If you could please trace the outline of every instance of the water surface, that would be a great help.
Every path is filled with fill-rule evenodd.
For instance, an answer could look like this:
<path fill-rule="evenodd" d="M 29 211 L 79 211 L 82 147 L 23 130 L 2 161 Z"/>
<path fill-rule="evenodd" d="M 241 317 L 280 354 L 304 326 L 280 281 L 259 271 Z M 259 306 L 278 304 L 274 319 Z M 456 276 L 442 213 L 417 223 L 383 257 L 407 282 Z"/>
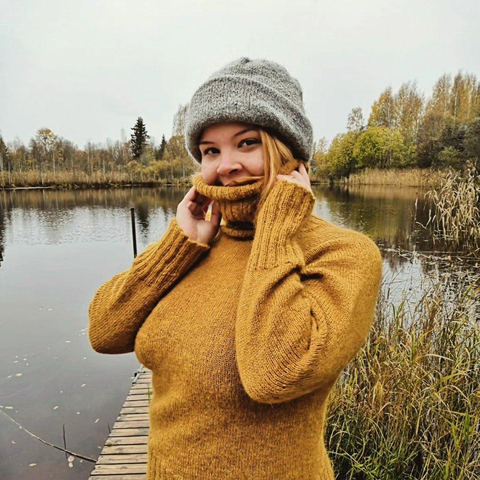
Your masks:
<path fill-rule="evenodd" d="M 68 191 L 34 190 L 0 191 L 0 371 L 0 478 L 6 480 L 62 478 L 66 480 L 87 478 L 94 465 L 76 458 L 70 468 L 64 454 L 36 440 L 1 413 L 7 414 L 32 433 L 53 444 L 64 446 L 63 428 L 68 449 L 93 458 L 97 457 L 119 412 L 131 385 L 131 378 L 139 365 L 134 353 L 122 355 L 101 355 L 91 349 L 88 339 L 88 306 L 97 288 L 115 274 L 130 267 L 133 257 L 131 236 L 130 207 L 135 206 L 138 252 L 162 237 L 187 189 L 134 188 L 130 189 Z M 400 300 L 405 292 L 420 296 L 422 292 L 418 286 L 438 278 L 441 271 L 451 267 L 451 253 L 442 252 L 442 245 L 434 245 L 425 231 L 416 229 L 416 220 L 426 224 L 428 207 L 423 200 L 423 190 L 413 188 L 359 187 L 347 190 L 314 187 L 316 198 L 315 213 L 330 222 L 365 233 L 379 245 L 384 259 L 384 284 L 388 284 L 389 295 Z M 459 271 L 475 267 L 461 255 L 456 255 L 456 264 Z M 415 202 L 418 198 L 419 212 L 415 217 Z M 435 258 L 429 254 L 434 249 L 440 251 Z"/>

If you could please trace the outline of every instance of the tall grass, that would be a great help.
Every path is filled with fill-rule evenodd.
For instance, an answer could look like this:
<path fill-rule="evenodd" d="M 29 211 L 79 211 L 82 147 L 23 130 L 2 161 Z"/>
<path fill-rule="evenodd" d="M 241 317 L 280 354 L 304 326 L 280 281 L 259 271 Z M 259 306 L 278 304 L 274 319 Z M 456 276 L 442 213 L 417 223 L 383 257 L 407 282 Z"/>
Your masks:
<path fill-rule="evenodd" d="M 338 479 L 372 479 L 393 480 L 412 479 L 475 480 L 480 478 L 480 305 L 478 301 L 480 286 L 478 279 L 470 284 L 445 280 L 427 288 L 421 301 L 414 303 L 407 296 L 398 306 L 389 301 L 389 286 L 384 284 L 377 307 L 376 321 L 364 347 L 331 393 L 327 433 L 328 446 Z"/>
<path fill-rule="evenodd" d="M 390 169 L 368 168 L 359 172 L 352 174 L 347 178 L 342 178 L 341 183 L 347 185 L 386 185 L 401 186 L 424 187 L 433 187 L 438 185 L 446 173 L 442 171 L 436 171 L 429 169 L 412 168 L 406 169 L 400 169 L 394 168 Z"/>
<path fill-rule="evenodd" d="M 27 170 L 29 171 L 8 172 L 4 171 L 0 172 L 0 188 L 36 187 L 69 188 L 97 188 L 136 185 L 154 185 L 158 186 L 170 184 L 175 185 L 188 185 L 191 178 L 175 178 L 170 182 L 153 174 L 131 174 L 127 172 L 108 172 L 104 173 L 99 170 L 88 174 L 82 171 L 63 171 L 54 173 L 49 171 L 43 173 L 39 170 Z"/>
<path fill-rule="evenodd" d="M 450 171 L 442 181 L 439 187 L 428 191 L 424 196 L 433 202 L 433 211 L 429 210 L 429 218 L 425 228 L 431 223 L 434 228 L 434 238 L 439 238 L 441 242 L 447 243 L 456 246 L 470 247 L 480 249 L 480 182 L 479 173 L 473 165 L 462 175 L 454 171 Z"/>

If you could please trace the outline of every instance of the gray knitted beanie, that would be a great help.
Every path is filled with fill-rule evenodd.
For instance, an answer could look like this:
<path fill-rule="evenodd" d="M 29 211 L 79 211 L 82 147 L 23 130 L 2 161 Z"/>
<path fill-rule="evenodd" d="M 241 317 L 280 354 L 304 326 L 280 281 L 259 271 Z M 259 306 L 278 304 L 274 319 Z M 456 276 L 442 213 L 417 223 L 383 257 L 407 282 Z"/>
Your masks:
<path fill-rule="evenodd" d="M 275 62 L 264 59 L 251 59 L 247 57 L 241 57 L 213 73 L 195 92 L 188 106 L 185 131 L 185 145 L 192 158 L 201 163 L 201 153 L 198 145 L 202 131 L 210 125 L 224 121 L 234 121 L 251 123 L 264 128 L 288 145 L 292 150 L 295 157 L 309 162 L 313 155 L 313 128 L 304 111 L 302 89 L 297 79 L 293 78 L 284 67 Z"/>

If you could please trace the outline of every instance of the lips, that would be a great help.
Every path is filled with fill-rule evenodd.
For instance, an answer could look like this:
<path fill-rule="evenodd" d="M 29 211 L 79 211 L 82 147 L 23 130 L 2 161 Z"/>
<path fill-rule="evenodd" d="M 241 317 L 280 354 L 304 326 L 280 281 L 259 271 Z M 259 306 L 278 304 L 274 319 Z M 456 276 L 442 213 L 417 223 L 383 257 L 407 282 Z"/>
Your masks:
<path fill-rule="evenodd" d="M 260 179 L 262 177 L 241 177 L 243 178 L 234 179 L 225 184 L 224 186 L 233 186 L 250 184 L 254 183 Z"/>

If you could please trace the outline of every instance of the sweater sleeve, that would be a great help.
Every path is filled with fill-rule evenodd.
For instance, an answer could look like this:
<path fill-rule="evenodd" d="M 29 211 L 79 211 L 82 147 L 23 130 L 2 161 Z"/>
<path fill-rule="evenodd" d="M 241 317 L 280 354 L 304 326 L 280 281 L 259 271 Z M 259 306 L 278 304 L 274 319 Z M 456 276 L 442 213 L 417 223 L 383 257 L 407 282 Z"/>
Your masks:
<path fill-rule="evenodd" d="M 89 337 L 92 348 L 99 353 L 114 354 L 133 352 L 137 332 L 160 299 L 175 282 L 187 272 L 204 251 L 211 249 L 209 245 L 199 243 L 190 239 L 179 226 L 174 217 L 163 237 L 156 242 L 151 244 L 139 255 L 135 259 L 130 269 L 116 275 L 100 287 L 95 294 L 89 308 Z"/>
<path fill-rule="evenodd" d="M 236 352 L 239 375 L 246 392 L 253 400 L 264 403 L 278 403 L 291 400 L 321 388 L 331 388 L 341 372 L 353 358 L 365 341 L 373 320 L 382 274 L 382 257 L 376 244 L 364 234 L 342 228 L 325 226 L 325 237 L 318 228 L 318 237 L 309 237 L 314 244 L 309 249 L 308 260 L 298 242 L 298 231 L 313 209 L 315 198 L 310 190 L 292 182 L 280 181 L 274 186 L 258 216 L 255 235 L 240 295 L 236 323 Z"/>

